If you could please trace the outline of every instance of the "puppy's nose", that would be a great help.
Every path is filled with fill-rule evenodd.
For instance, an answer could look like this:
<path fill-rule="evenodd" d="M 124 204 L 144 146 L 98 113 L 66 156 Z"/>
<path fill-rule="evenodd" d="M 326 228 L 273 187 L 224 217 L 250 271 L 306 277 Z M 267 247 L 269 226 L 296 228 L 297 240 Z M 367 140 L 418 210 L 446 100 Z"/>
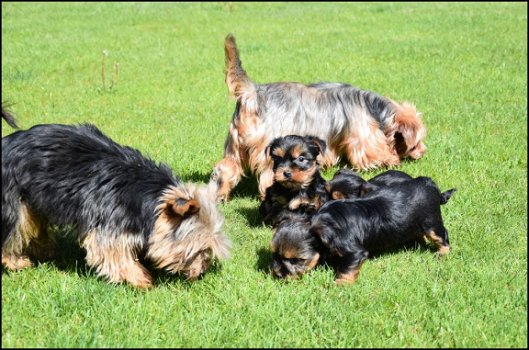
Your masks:
<path fill-rule="evenodd" d="M 292 176 L 291 172 L 287 171 L 284 171 L 283 173 L 284 177 L 290 179 Z"/>

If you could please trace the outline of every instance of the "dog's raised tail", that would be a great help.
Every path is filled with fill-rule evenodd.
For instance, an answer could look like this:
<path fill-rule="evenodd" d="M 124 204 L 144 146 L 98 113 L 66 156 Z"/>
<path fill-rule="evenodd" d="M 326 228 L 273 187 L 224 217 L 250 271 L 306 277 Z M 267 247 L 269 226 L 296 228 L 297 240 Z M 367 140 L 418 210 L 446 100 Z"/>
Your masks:
<path fill-rule="evenodd" d="M 15 121 L 15 119 L 11 112 L 9 111 L 8 110 L 6 105 L 4 104 L 2 104 L 2 117 L 12 128 L 17 129 L 18 129 L 18 127 Z"/>
<path fill-rule="evenodd" d="M 452 189 L 446 191 L 442 193 L 441 194 L 441 204 L 446 204 L 456 190 L 456 188 L 452 188 Z"/>
<path fill-rule="evenodd" d="M 235 39 L 235 38 L 231 33 L 226 36 L 224 48 L 225 48 L 225 56 L 226 64 L 225 79 L 230 95 L 235 97 L 238 101 L 240 98 L 245 99 L 251 96 L 255 93 L 255 88 L 253 82 L 251 81 L 242 67 Z"/>

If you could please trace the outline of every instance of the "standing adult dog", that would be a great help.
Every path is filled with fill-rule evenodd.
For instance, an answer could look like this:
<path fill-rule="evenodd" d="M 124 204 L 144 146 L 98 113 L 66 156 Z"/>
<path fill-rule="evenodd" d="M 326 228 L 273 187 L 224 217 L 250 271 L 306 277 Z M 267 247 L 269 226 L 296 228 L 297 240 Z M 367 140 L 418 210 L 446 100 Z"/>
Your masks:
<path fill-rule="evenodd" d="M 242 67 L 234 36 L 230 34 L 225 38 L 226 73 L 225 80 L 230 94 L 236 98 L 237 102 L 225 144 L 224 158 L 216 164 L 211 178 L 219 184 L 218 199 L 227 200 L 229 194 L 239 181 L 246 167 L 258 176 L 260 197 L 264 198 L 266 188 L 273 183 L 273 173 L 271 159 L 265 155 L 265 148 L 275 138 L 291 134 L 317 136 L 328 144 L 326 152 L 322 156 L 322 165 L 329 166 L 336 164 L 343 155 L 352 167 L 359 170 L 399 165 L 402 158 L 420 159 L 426 150 L 423 140 L 427 133 L 420 116 L 415 107 L 407 102 L 399 103 L 373 92 L 341 83 L 326 82 L 307 85 L 293 82 L 282 82 L 267 84 L 259 84 L 252 82 Z"/>

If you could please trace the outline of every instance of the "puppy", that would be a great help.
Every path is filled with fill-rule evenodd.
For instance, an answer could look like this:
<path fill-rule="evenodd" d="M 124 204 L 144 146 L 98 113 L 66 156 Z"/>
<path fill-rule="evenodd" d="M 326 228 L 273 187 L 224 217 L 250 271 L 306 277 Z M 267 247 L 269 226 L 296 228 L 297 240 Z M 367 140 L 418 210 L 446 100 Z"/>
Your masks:
<path fill-rule="evenodd" d="M 288 217 L 281 221 L 276 228 L 270 246 L 272 254 L 271 270 L 274 276 L 281 279 L 288 277 L 297 278 L 315 267 L 319 261 L 321 248 L 316 239 L 310 232 L 310 216 L 294 212 L 283 214 Z"/>
<path fill-rule="evenodd" d="M 274 139 L 266 150 L 273 163 L 273 184 L 267 189 L 265 198 L 260 207 L 260 211 L 265 223 L 275 226 L 282 220 L 284 215 L 288 218 L 289 212 L 296 211 L 310 215 L 317 211 L 328 198 L 325 188 L 325 182 L 319 171 L 318 156 L 325 151 L 326 145 L 324 141 L 315 137 L 309 136 L 288 135 Z"/>
<path fill-rule="evenodd" d="M 223 159 L 215 165 L 211 178 L 219 184 L 218 200 L 227 200 L 230 192 L 237 184 L 247 168 L 258 177 L 260 198 L 264 198 L 267 189 L 273 182 L 272 162 L 266 157 L 265 148 L 274 138 L 290 134 L 313 135 L 327 142 L 327 150 L 322 156 L 323 166 L 335 165 L 341 157 L 345 157 L 353 168 L 362 170 L 386 166 L 398 166 L 402 158 L 420 159 L 427 149 L 423 142 L 426 132 L 420 114 L 412 104 L 406 102 L 399 103 L 373 92 L 357 88 L 347 84 L 327 82 L 308 85 L 297 83 L 284 82 L 268 84 L 259 84 L 252 82 L 242 67 L 234 37 L 230 33 L 225 40 L 226 73 L 225 80 L 230 94 L 236 98 L 236 105 L 225 143 Z"/>
<path fill-rule="evenodd" d="M 2 139 L 2 263 L 7 269 L 18 270 L 33 265 L 29 258 L 44 259 L 52 255 L 52 238 L 48 229 L 50 225 L 73 228 L 75 237 L 86 251 L 86 263 L 111 283 L 125 282 L 140 288 L 149 288 L 154 283 L 151 275 L 141 262 L 146 260 L 155 268 L 174 273 L 182 273 L 191 281 L 204 273 L 213 259 L 225 259 L 228 255 L 231 241 L 222 233 L 223 217 L 215 205 L 217 188 L 214 183 L 200 187 L 190 183 L 184 183 L 165 165 L 157 164 L 141 155 L 138 150 L 115 143 L 94 126 L 89 124 L 75 126 L 50 124 L 35 126 L 25 131 L 18 131 Z M 9 121 L 9 114 L 2 117 Z"/>
<path fill-rule="evenodd" d="M 357 173 L 350 169 L 345 168 L 338 171 L 330 181 L 326 185 L 326 189 L 332 199 L 352 199 L 361 197 L 374 190 L 383 186 L 387 186 L 413 179 L 411 176 L 401 171 L 395 170 L 389 170 L 374 177 L 368 181 L 366 181 Z"/>
<path fill-rule="evenodd" d="M 326 202 L 312 218 L 310 231 L 328 250 L 330 255 L 338 259 L 336 283 L 354 283 L 358 276 L 360 267 L 370 254 L 400 247 L 406 242 L 425 236 L 437 246 L 439 255 L 444 255 L 448 253 L 450 248 L 448 233 L 443 223 L 440 206 L 448 201 L 455 189 L 442 193 L 432 179 L 425 176 L 381 188 L 369 193 L 362 198 L 351 200 L 337 200 Z"/>

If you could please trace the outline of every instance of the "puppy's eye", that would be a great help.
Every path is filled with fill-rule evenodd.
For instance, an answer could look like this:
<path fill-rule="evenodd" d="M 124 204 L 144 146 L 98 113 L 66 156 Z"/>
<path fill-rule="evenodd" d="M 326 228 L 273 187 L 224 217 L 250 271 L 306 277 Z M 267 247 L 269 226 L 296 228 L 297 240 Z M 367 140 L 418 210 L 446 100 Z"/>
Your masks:
<path fill-rule="evenodd" d="M 307 159 L 305 157 L 301 156 L 300 155 L 297 159 L 297 161 L 302 162 L 303 162 Z"/>

